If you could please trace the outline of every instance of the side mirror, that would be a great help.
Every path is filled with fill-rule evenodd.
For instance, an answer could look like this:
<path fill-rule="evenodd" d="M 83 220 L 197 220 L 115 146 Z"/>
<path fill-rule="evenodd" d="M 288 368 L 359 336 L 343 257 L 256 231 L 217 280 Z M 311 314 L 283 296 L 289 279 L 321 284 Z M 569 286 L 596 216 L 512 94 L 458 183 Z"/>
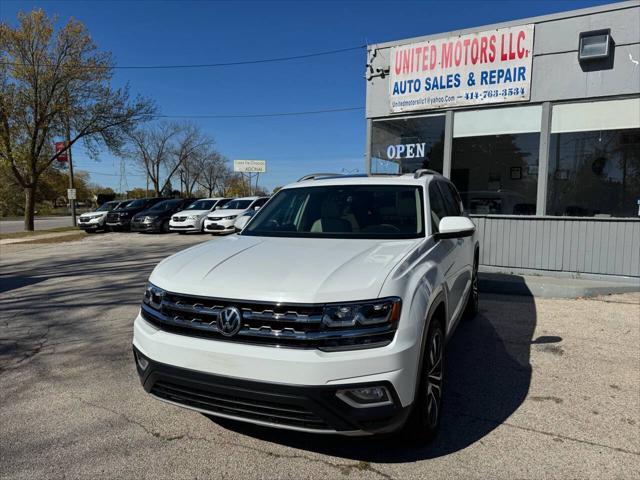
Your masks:
<path fill-rule="evenodd" d="M 449 216 L 441 219 L 439 223 L 439 232 L 435 233 L 434 236 L 437 240 L 444 239 L 460 238 L 472 236 L 475 230 L 475 224 L 468 217 L 460 216 Z"/>
<path fill-rule="evenodd" d="M 254 211 L 258 211 L 261 207 L 259 206 L 255 206 L 254 209 Z"/>

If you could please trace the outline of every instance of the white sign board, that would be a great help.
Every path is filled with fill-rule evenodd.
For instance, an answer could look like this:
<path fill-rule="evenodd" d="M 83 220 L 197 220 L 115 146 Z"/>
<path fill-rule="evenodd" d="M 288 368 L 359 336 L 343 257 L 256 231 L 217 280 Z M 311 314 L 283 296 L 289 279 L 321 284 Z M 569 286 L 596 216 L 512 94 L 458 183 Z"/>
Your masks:
<path fill-rule="evenodd" d="M 69 200 L 76 200 L 76 189 L 67 189 L 67 195 Z"/>
<path fill-rule="evenodd" d="M 234 160 L 234 172 L 251 173 L 266 173 L 266 160 Z"/>
<path fill-rule="evenodd" d="M 533 49 L 534 25 L 530 24 L 426 41 L 417 43 L 396 46 L 391 49 L 390 64 L 389 99 L 392 112 L 400 112 L 460 106 L 479 105 L 530 100 L 530 92 Z"/>

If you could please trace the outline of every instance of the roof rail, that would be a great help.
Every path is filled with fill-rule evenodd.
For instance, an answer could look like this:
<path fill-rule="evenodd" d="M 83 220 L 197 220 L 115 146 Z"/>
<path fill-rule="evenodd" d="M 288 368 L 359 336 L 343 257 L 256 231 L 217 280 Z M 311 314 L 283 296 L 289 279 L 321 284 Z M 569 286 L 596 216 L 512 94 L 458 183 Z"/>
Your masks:
<path fill-rule="evenodd" d="M 441 176 L 441 173 L 438 172 L 434 170 L 428 169 L 419 169 L 414 172 L 414 179 L 417 179 L 425 175 L 437 175 Z"/>
<path fill-rule="evenodd" d="M 313 173 L 304 176 L 297 180 L 299 182 L 307 180 L 314 180 L 318 178 L 325 177 L 341 176 L 341 174 L 333 173 Z"/>

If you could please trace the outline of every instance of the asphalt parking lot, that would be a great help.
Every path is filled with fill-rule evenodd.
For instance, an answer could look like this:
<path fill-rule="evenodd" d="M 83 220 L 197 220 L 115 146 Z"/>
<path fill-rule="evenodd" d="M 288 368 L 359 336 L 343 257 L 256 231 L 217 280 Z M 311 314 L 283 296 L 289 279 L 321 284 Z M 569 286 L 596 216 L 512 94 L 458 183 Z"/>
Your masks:
<path fill-rule="evenodd" d="M 153 400 L 140 388 L 131 353 L 132 326 L 147 275 L 163 257 L 198 242 L 209 240 L 210 236 L 146 235 L 118 233 L 94 235 L 80 241 L 47 245 L 1 245 L 0 250 L 0 478 L 283 478 L 414 479 L 443 478 L 638 478 L 640 471 L 640 295 L 632 294 L 576 300 L 557 300 L 510 296 L 483 296 L 480 316 L 463 324 L 447 347 L 445 409 L 441 433 L 431 445 L 414 446 L 384 439 L 324 437 L 270 430 L 211 418 Z"/>

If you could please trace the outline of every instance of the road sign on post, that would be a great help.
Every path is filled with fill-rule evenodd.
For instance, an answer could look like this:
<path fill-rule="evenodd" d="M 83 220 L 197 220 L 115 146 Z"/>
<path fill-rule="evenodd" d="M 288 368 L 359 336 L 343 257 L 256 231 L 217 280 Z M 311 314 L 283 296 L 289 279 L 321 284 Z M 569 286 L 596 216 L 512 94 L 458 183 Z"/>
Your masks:
<path fill-rule="evenodd" d="M 248 179 L 249 195 L 251 195 L 252 186 L 251 185 L 252 174 L 255 174 L 256 182 L 256 191 L 258 187 L 258 182 L 259 174 L 266 172 L 266 160 L 234 160 L 234 172 L 240 173 L 244 179 L 245 173 Z"/>
<path fill-rule="evenodd" d="M 56 153 L 60 152 L 65 149 L 66 145 L 66 142 L 55 142 L 55 149 Z M 58 159 L 57 157 L 58 162 L 63 163 L 67 162 L 68 160 L 68 152 L 66 151 L 63 153 L 59 154 Z"/>
<path fill-rule="evenodd" d="M 67 190 L 67 195 L 69 200 L 76 200 L 76 189 L 74 188 L 70 188 L 68 189 Z"/>
<path fill-rule="evenodd" d="M 266 160 L 234 160 L 234 171 L 242 173 L 266 173 Z"/>

